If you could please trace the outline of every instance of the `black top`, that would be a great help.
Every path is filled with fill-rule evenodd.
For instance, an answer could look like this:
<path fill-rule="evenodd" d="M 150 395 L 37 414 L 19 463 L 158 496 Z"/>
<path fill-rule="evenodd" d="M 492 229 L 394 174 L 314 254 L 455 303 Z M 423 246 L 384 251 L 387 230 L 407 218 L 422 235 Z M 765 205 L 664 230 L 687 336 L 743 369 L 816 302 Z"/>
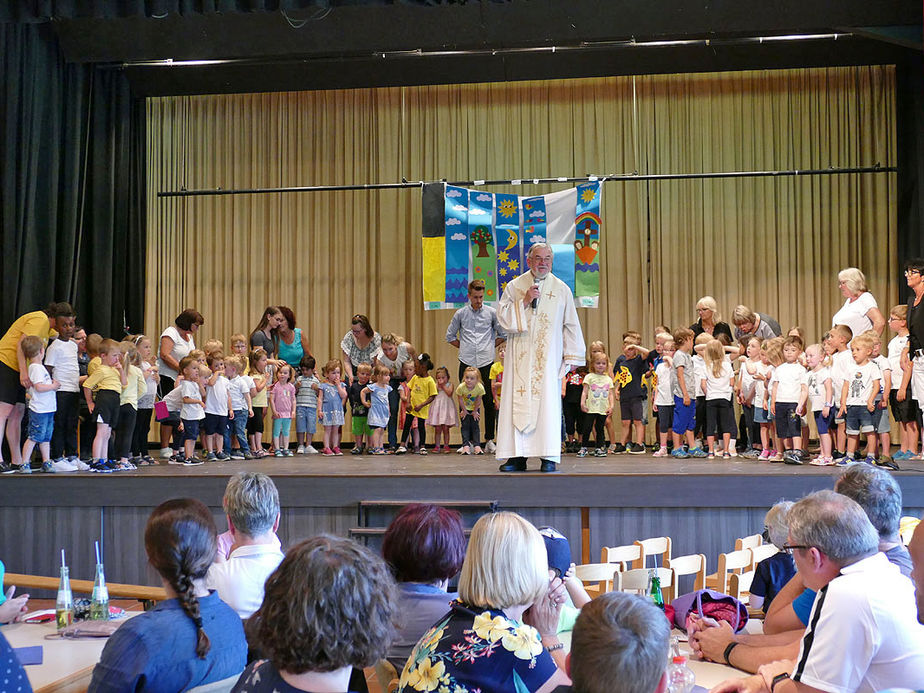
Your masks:
<path fill-rule="evenodd" d="M 909 299 L 908 304 L 907 319 L 906 323 L 909 330 L 909 357 L 914 358 L 914 351 L 924 348 L 924 298 L 916 308 L 914 304 L 916 296 L 913 292 Z"/>
<path fill-rule="evenodd" d="M 713 336 L 717 338 L 719 334 L 725 334 L 728 338 L 730 343 L 733 343 L 733 339 L 732 332 L 728 324 L 724 322 L 719 322 L 714 325 Z M 694 339 L 706 331 L 702 328 L 702 320 L 701 318 L 689 328 L 694 332 Z"/>

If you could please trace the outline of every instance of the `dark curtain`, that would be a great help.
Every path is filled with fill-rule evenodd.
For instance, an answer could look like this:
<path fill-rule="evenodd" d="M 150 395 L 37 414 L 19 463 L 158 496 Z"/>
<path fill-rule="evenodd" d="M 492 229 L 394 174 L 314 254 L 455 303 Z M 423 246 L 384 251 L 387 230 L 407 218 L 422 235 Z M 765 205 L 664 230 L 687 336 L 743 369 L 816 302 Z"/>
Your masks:
<path fill-rule="evenodd" d="M 898 202 L 898 271 L 902 270 L 907 259 L 924 257 L 924 197 L 921 192 L 924 181 L 924 60 L 920 54 L 896 66 L 896 126 Z"/>
<path fill-rule="evenodd" d="M 78 322 L 93 331 L 120 339 L 125 324 L 139 330 L 143 320 L 144 254 L 144 102 L 134 99 L 121 72 L 65 62 L 49 24 L 0 24 L 0 73 L 3 77 L 0 93 L 0 244 L 2 268 L 0 314 L 0 333 L 20 314 L 41 308 L 51 301 L 69 300 L 78 311 Z"/>

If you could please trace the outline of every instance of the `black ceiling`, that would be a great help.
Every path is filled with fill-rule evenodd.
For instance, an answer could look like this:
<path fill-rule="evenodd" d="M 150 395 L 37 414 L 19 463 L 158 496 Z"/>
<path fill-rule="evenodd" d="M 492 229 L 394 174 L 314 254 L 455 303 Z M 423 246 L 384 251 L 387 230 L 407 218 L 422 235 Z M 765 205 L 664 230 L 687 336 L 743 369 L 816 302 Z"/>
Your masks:
<path fill-rule="evenodd" d="M 57 19 L 52 23 L 68 61 L 102 63 L 125 71 L 138 95 L 294 90 L 674 72 L 711 71 L 830 65 L 898 63 L 921 51 L 922 3 L 918 0 L 518 0 L 440 5 L 362 3 L 355 0 L 326 7 L 272 12 L 240 12 L 169 14 L 162 18 L 143 17 Z M 795 34 L 839 34 L 839 38 L 760 42 L 756 39 Z M 140 63 L 167 61 L 223 60 L 220 64 L 183 66 Z M 695 41 L 686 45 L 637 46 L 631 43 L 668 40 Z"/>

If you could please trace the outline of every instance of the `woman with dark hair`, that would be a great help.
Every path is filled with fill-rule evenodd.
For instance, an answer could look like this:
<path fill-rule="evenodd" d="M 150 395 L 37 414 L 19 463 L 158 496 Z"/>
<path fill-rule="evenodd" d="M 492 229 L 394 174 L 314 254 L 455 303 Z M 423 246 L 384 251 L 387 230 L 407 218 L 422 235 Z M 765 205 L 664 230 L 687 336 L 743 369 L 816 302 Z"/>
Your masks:
<path fill-rule="evenodd" d="M 449 580 L 459 572 L 464 558 L 466 545 L 461 516 L 458 512 L 435 505 L 415 503 L 405 506 L 392 521 L 384 535 L 382 549 L 383 556 L 392 569 L 398 584 L 398 612 L 400 616 L 395 640 L 386 657 L 399 670 L 403 667 L 414 646 L 426 630 L 447 612 L 450 603 L 459 595 L 447 592 Z"/>
<path fill-rule="evenodd" d="M 277 329 L 278 342 L 277 357 L 280 362 L 285 362 L 293 368 L 293 372 L 298 372 L 301 360 L 305 356 L 312 356 L 307 337 L 300 328 L 296 328 L 296 320 L 294 312 L 286 306 L 278 306 L 281 316 Z"/>
<path fill-rule="evenodd" d="M 174 389 L 176 379 L 179 374 L 179 362 L 196 348 L 194 336 L 200 326 L 204 324 L 204 317 L 196 309 L 187 308 L 176 317 L 174 324 L 166 328 L 161 335 L 157 362 L 160 379 L 159 391 L 162 398 Z M 174 427 L 163 423 L 160 427 L 161 449 L 160 453 L 162 458 L 170 457 L 172 453 L 169 442 Z"/>
<path fill-rule="evenodd" d="M 159 574 L 168 598 L 153 609 L 127 621 L 110 637 L 94 670 L 89 689 L 91 693 L 110 691 L 117 693 L 128 691 L 179 691 L 229 678 L 238 674 L 246 665 L 247 645 L 241 620 L 233 610 L 218 598 L 218 593 L 205 589 L 205 578 L 217 552 L 217 530 L 210 510 L 200 501 L 193 499 L 173 499 L 160 504 L 151 514 L 145 527 L 144 542 L 149 562 Z"/>
<path fill-rule="evenodd" d="M 320 534 L 289 549 L 284 560 L 266 582 L 262 606 L 248 621 L 248 633 L 255 646 L 265 658 L 250 663 L 233 689 L 233 693 L 262 693 L 298 691 L 347 691 L 352 668 L 367 668 L 383 657 L 392 639 L 395 608 L 394 583 L 383 560 L 352 540 Z"/>
<path fill-rule="evenodd" d="M 263 348 L 266 352 L 269 360 L 274 360 L 278 347 L 278 339 L 277 330 L 282 321 L 283 317 L 281 312 L 278 307 L 274 306 L 266 307 L 259 323 L 250 335 L 250 349 Z"/>
<path fill-rule="evenodd" d="M 351 330 L 345 334 L 341 342 L 344 370 L 344 374 L 349 384 L 353 382 L 355 368 L 363 363 L 372 365 L 381 348 L 381 336 L 373 330 L 368 317 L 362 314 L 354 314 L 351 319 Z"/>

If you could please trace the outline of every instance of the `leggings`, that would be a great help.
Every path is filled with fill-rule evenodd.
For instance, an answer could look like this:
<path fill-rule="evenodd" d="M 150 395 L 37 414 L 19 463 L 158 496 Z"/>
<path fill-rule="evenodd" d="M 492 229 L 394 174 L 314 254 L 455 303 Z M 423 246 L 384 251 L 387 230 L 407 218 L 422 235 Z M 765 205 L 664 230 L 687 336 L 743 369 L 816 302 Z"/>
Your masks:
<path fill-rule="evenodd" d="M 563 401 L 563 410 L 566 435 L 583 434 L 584 426 L 584 415 L 579 402 L 573 402 Z"/>
<path fill-rule="evenodd" d="M 589 447 L 591 430 L 595 429 L 597 447 L 603 447 L 605 443 L 604 435 L 606 414 L 584 413 L 584 426 L 582 434 L 582 447 Z"/>
<path fill-rule="evenodd" d="M 65 454 L 70 455 L 76 455 L 78 451 L 77 445 L 78 413 L 80 397 L 79 393 L 71 392 L 63 392 L 59 390 L 56 394 L 56 405 L 55 420 L 50 449 L 52 459 L 58 458 Z"/>
<path fill-rule="evenodd" d="M 148 454 L 148 440 L 150 429 L 152 413 L 153 409 L 139 408 L 136 415 L 134 429 L 131 446 L 131 452 L 133 456 L 142 456 Z"/>
<path fill-rule="evenodd" d="M 135 423 L 137 416 L 137 412 L 134 406 L 130 404 L 124 404 L 120 406 L 119 417 L 115 431 L 115 448 L 113 458 L 118 459 L 129 457 L 131 450 L 134 434 Z"/>
<path fill-rule="evenodd" d="M 401 440 L 402 444 L 406 444 L 409 440 L 412 425 L 414 420 L 417 419 L 417 428 L 419 436 L 419 443 L 420 447 L 425 447 L 426 433 L 426 419 L 417 417 L 410 414 L 406 414 Z"/>

